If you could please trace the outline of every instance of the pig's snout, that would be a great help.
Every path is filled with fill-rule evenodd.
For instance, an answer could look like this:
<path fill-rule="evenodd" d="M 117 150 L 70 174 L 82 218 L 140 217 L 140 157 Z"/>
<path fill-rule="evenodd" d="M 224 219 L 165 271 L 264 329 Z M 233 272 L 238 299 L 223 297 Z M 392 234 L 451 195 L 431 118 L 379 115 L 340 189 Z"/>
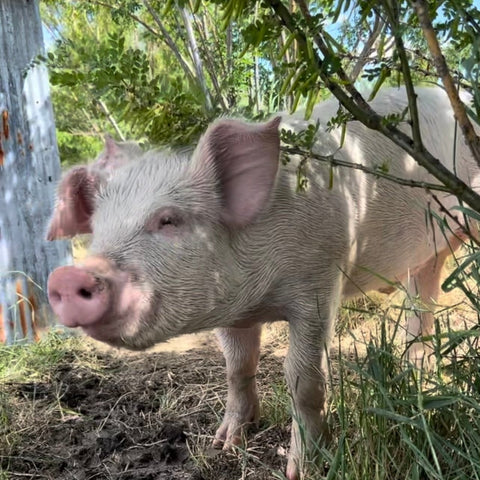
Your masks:
<path fill-rule="evenodd" d="M 70 327 L 86 327 L 94 324 L 100 321 L 105 315 L 111 303 L 111 293 L 106 280 L 87 271 L 74 266 L 64 266 L 56 269 L 50 276 L 48 282 L 48 297 L 53 310 L 63 325 Z"/>

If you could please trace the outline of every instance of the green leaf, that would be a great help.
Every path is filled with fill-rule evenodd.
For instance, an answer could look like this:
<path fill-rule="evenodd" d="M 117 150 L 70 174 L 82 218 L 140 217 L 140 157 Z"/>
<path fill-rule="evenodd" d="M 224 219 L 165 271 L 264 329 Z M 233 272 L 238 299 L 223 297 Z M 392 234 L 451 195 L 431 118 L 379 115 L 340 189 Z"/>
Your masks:
<path fill-rule="evenodd" d="M 380 88 L 385 82 L 387 78 L 391 76 L 391 70 L 385 65 L 383 65 L 380 71 L 380 73 L 376 80 L 376 81 L 369 96 L 368 101 L 372 101 L 374 99 L 378 92 Z"/>

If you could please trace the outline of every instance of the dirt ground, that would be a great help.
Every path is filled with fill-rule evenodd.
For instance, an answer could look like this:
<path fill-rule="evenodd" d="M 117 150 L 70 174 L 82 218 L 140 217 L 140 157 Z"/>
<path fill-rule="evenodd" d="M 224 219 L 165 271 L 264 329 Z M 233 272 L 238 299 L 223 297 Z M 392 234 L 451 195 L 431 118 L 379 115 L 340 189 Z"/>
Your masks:
<path fill-rule="evenodd" d="M 258 379 L 260 399 L 264 414 L 258 428 L 250 432 L 246 451 L 225 452 L 211 449 L 213 434 L 220 423 L 226 397 L 225 362 L 212 333 L 181 337 L 148 352 L 134 354 L 108 348 L 91 341 L 81 348 L 71 351 L 43 378 L 31 383 L 13 382 L 0 384 L 0 479 L 98 480 L 107 479 L 152 480 L 230 480 L 283 478 L 290 433 L 288 395 L 283 395 L 284 404 L 277 404 L 282 397 L 274 393 L 283 387 L 283 361 L 288 342 L 285 327 L 265 328 Z M 348 332 L 342 336 L 342 354 L 347 355 L 355 337 L 358 350 L 378 327 L 374 320 L 356 324 L 352 317 Z M 465 315 L 457 298 L 442 297 L 446 305 L 456 305 L 452 319 L 461 326 Z M 8 409 L 2 410 L 2 395 L 8 395 Z M 269 422 L 266 410 L 276 419 Z M 362 304 L 356 306 L 363 317 Z M 7 431 L 2 432 L 2 425 L 7 425 Z"/>
<path fill-rule="evenodd" d="M 45 381 L 30 383 L 8 383 L 3 385 L 14 411 L 10 411 L 16 431 L 5 431 L 8 445 L 0 440 L 0 471 L 9 472 L 6 478 L 13 479 L 89 480 L 94 479 L 168 480 L 228 480 L 244 478 L 271 479 L 273 471 L 283 472 L 286 462 L 285 454 L 289 439 L 288 423 L 284 427 L 266 428 L 262 425 L 250 434 L 247 452 L 222 452 L 209 447 L 223 412 L 226 389 L 223 355 L 214 344 L 213 333 L 197 337 L 186 337 L 162 348 L 169 351 L 129 354 L 95 346 L 67 354 Z M 268 396 L 274 384 L 282 381 L 282 359 L 267 348 L 262 355 L 262 369 L 258 376 L 261 397 Z"/>

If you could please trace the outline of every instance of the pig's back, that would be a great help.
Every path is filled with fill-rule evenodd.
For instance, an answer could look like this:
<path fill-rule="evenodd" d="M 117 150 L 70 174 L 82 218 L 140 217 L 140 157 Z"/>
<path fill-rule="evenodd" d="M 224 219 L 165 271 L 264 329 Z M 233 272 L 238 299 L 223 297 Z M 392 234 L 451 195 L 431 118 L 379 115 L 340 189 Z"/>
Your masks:
<path fill-rule="evenodd" d="M 337 261 L 343 260 L 341 267 L 345 272 L 345 296 L 355 295 L 361 290 L 377 289 L 384 285 L 381 276 L 393 280 L 401 280 L 432 257 L 436 252 L 446 248 L 447 242 L 428 210 L 438 212 L 438 206 L 424 189 L 407 187 L 360 171 L 338 166 L 332 170 L 328 164 L 313 159 L 307 169 L 310 190 L 298 202 L 297 209 L 306 209 L 311 220 L 303 228 L 308 230 L 310 236 L 317 235 L 320 255 L 338 256 Z M 312 120 L 321 119 L 321 128 L 316 153 L 353 163 L 359 163 L 373 169 L 380 167 L 392 175 L 400 178 L 439 183 L 399 147 L 379 133 L 368 129 L 358 122 L 348 122 L 345 142 L 340 150 L 340 129 L 326 132 L 326 122 L 337 113 L 338 102 L 329 100 L 315 108 Z M 455 157 L 457 174 L 471 185 L 478 170 L 474 165 L 461 138 L 457 138 L 457 152 L 454 158 L 454 120 L 446 95 L 438 89 L 423 88 L 418 90 L 418 106 L 421 118 L 422 139 L 427 149 L 452 171 Z M 381 114 L 403 111 L 407 103 L 405 91 L 391 89 L 381 94 L 373 103 L 373 108 Z M 449 208 L 458 202 L 454 196 L 439 192 L 433 192 L 439 201 Z M 344 248 L 340 246 L 339 237 L 346 238 L 348 255 L 343 254 Z M 302 121 L 296 116 L 292 122 L 296 130 L 302 128 Z M 409 134 L 409 125 L 404 123 L 399 127 Z M 290 169 L 294 170 L 296 165 L 293 161 Z"/>

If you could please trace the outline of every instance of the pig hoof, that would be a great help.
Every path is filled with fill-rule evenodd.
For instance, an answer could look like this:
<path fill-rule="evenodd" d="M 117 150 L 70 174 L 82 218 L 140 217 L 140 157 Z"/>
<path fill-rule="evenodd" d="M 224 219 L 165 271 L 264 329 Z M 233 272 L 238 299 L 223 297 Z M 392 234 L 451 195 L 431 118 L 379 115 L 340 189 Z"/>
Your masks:
<path fill-rule="evenodd" d="M 299 471 L 297 464 L 293 459 L 289 459 L 287 466 L 286 474 L 286 478 L 289 480 L 300 480 L 300 476 Z"/>
<path fill-rule="evenodd" d="M 242 444 L 242 434 L 241 436 L 242 428 L 240 425 L 233 425 L 224 421 L 220 427 L 217 431 L 213 443 L 213 447 L 217 449 L 229 450 L 233 448 L 234 446 L 238 446 Z"/>
<path fill-rule="evenodd" d="M 416 367 L 418 370 L 431 371 L 433 370 L 434 364 L 433 348 L 427 343 L 415 342 L 408 348 L 406 357 L 408 362 Z"/>
<path fill-rule="evenodd" d="M 236 436 L 231 438 L 228 441 L 221 438 L 215 438 L 213 442 L 213 447 L 216 449 L 230 450 L 234 448 L 235 446 L 239 446 L 243 443 L 240 436 Z"/>
<path fill-rule="evenodd" d="M 245 436 L 244 434 L 247 428 L 258 423 L 258 409 L 254 407 L 254 412 L 250 415 L 246 416 L 232 413 L 226 413 L 222 423 L 215 434 L 215 438 L 213 442 L 213 447 L 215 448 L 227 450 L 244 443 Z"/>

